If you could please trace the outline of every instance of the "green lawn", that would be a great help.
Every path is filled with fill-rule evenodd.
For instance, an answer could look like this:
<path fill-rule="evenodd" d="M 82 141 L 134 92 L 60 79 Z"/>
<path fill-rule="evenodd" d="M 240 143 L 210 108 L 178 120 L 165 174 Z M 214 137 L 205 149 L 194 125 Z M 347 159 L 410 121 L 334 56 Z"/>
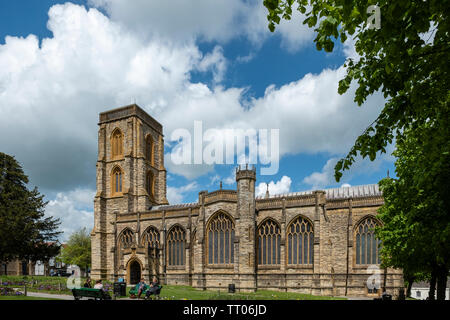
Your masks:
<path fill-rule="evenodd" d="M 68 277 L 60 277 L 38 276 L 0 276 L 0 287 L 8 287 L 19 288 L 23 292 L 25 283 L 27 287 L 27 291 L 32 292 L 37 292 L 55 294 L 71 294 L 71 292 L 66 286 Z M 112 283 L 108 281 L 103 281 L 104 285 L 112 285 Z M 85 281 L 85 278 L 81 278 L 81 285 L 83 285 Z M 3 283 L 7 283 L 6 285 Z"/>
<path fill-rule="evenodd" d="M 238 293 L 230 294 L 226 291 L 210 290 L 203 291 L 187 286 L 163 285 L 160 297 L 164 299 L 175 300 L 254 300 L 347 300 L 344 298 L 322 296 L 315 296 L 307 294 L 288 292 L 284 292 L 260 290 L 260 291 L 249 293 Z M 129 292 L 130 288 L 127 288 L 127 293 Z"/>
<path fill-rule="evenodd" d="M 187 299 L 190 300 L 278 300 L 346 300 L 345 298 L 341 298 L 322 296 L 315 296 L 307 294 L 261 290 L 253 293 L 241 293 L 229 294 L 224 287 L 224 291 L 212 290 L 198 290 L 188 286 L 164 285 L 160 295 L 162 299 L 173 300 Z M 21 276 L 0 276 L 0 283 L 9 282 L 8 287 L 20 288 L 22 292 L 25 282 L 27 285 L 27 291 L 32 292 L 36 292 L 56 294 L 72 294 L 70 290 L 66 288 L 67 278 L 63 277 L 29 276 L 27 277 Z M 111 285 L 110 281 L 103 281 L 104 285 Z M 85 279 L 81 278 L 81 286 Z M 127 287 L 127 295 L 128 293 L 131 287 Z M 112 288 L 110 288 L 110 294 L 112 294 Z M 58 290 L 61 285 L 62 291 Z"/>
<path fill-rule="evenodd" d="M 33 297 L 29 296 L 0 296 L 0 300 L 59 300 L 61 299 L 49 298 Z"/>

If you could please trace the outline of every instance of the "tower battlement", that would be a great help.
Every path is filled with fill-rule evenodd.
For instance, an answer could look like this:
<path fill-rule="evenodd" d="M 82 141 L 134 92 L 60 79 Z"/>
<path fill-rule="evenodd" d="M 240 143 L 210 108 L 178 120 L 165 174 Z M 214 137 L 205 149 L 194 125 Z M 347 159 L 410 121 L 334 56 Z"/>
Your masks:
<path fill-rule="evenodd" d="M 143 121 L 153 129 L 162 135 L 163 131 L 162 125 L 156 120 L 152 117 L 136 104 L 132 104 L 118 108 L 117 108 L 103 112 L 99 114 L 99 124 L 105 123 L 113 121 L 116 121 L 133 116 L 135 116 L 139 118 Z"/>
<path fill-rule="evenodd" d="M 240 166 L 236 167 L 236 181 L 238 181 L 241 179 L 251 179 L 256 180 L 256 167 L 253 165 L 249 165 L 251 166 L 246 165 L 244 169 Z"/>

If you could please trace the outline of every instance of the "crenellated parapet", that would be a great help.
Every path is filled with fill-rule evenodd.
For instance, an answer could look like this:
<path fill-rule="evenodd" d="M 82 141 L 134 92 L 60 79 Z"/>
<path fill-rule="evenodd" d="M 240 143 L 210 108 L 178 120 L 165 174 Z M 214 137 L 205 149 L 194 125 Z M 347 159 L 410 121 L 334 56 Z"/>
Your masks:
<path fill-rule="evenodd" d="M 251 165 L 250 166 L 246 165 L 244 170 L 241 166 L 238 166 L 236 169 L 236 181 L 238 181 L 242 179 L 251 179 L 255 181 L 256 181 L 256 167 Z"/>

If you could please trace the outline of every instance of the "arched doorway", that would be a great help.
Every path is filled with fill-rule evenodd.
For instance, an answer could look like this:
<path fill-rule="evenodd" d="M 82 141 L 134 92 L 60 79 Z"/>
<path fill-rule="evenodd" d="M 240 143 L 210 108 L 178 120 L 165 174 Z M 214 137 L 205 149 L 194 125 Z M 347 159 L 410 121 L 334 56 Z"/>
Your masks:
<path fill-rule="evenodd" d="M 138 284 L 141 278 L 141 268 L 139 262 L 135 260 L 134 260 L 130 262 L 129 270 L 129 274 L 130 284 Z"/>

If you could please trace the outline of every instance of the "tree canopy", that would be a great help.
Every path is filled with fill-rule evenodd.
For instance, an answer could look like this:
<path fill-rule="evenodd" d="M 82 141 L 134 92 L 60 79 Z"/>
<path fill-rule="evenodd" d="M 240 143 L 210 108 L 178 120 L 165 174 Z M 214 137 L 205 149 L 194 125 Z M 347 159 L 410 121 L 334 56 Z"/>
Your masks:
<path fill-rule="evenodd" d="M 396 179 L 387 178 L 380 182 L 385 202 L 378 212 L 384 225 L 376 230 L 382 242 L 382 259 L 384 266 L 401 267 L 408 282 L 418 275 L 431 274 L 431 286 L 430 295 L 434 295 L 434 278 L 438 282 L 438 299 L 444 299 L 447 278 L 450 267 L 450 186 L 450 91 L 449 61 L 450 45 L 449 1 L 431 0 L 263 0 L 268 12 L 269 29 L 273 31 L 281 19 L 291 19 L 293 8 L 305 15 L 304 23 L 316 31 L 315 43 L 318 50 L 332 51 L 336 41 L 346 42 L 350 37 L 354 43 L 358 58 L 348 58 L 345 64 L 346 76 L 339 82 L 338 93 L 345 94 L 352 83 L 357 83 L 354 100 L 360 106 L 374 93 L 381 92 L 385 99 L 379 115 L 357 139 L 347 155 L 335 165 L 335 177 L 338 182 L 344 171 L 350 168 L 358 154 L 373 161 L 379 152 L 386 152 L 386 147 L 396 139 Z M 374 18 L 379 20 L 379 25 L 374 24 Z"/>
<path fill-rule="evenodd" d="M 19 163 L 12 157 L 4 153 L 0 153 L 0 261 L 9 261 L 17 258 L 21 259 L 42 260 L 44 261 L 57 254 L 59 247 L 57 240 L 59 234 L 58 227 L 61 221 L 52 217 L 46 217 L 44 210 L 46 203 L 36 187 L 29 191 L 27 187 L 28 178 L 24 173 Z"/>
<path fill-rule="evenodd" d="M 450 206 L 450 138 L 450 116 L 440 116 L 437 121 L 430 120 L 420 127 L 406 130 L 402 136 L 397 139 L 395 154 L 397 159 L 396 166 L 397 179 L 385 179 L 380 182 L 385 201 L 379 212 L 379 218 L 385 223 L 377 232 L 383 243 L 382 252 L 382 260 L 387 265 L 402 268 L 405 274 L 411 276 L 415 274 L 424 272 L 437 275 L 438 285 L 438 299 L 445 297 L 445 285 L 450 267 L 450 216 L 448 210 Z M 448 114 L 450 108 L 446 105 L 442 107 L 441 111 Z"/>
<path fill-rule="evenodd" d="M 349 153 L 335 165 L 335 177 L 338 182 L 343 171 L 349 169 L 359 153 L 363 158 L 368 157 L 373 161 L 379 152 L 386 152 L 386 146 L 393 142 L 394 137 L 399 136 L 410 126 L 414 129 L 432 119 L 437 119 L 442 104 L 448 103 L 450 36 L 450 24 L 449 20 L 450 2 L 439 0 L 281 0 L 264 0 L 264 4 L 268 11 L 269 30 L 273 31 L 281 19 L 291 20 L 294 8 L 306 16 L 304 23 L 316 31 L 315 43 L 318 50 L 332 51 L 337 40 L 343 42 L 350 38 L 354 40 L 359 59 L 348 58 L 345 65 L 348 74 L 339 82 L 338 92 L 342 94 L 346 92 L 354 80 L 358 84 L 353 101 L 362 106 L 367 97 L 378 91 L 382 92 L 386 100 L 385 106 L 380 106 L 381 113 L 373 122 L 356 140 Z M 379 11 L 380 29 L 373 27 L 374 4 Z"/>
<path fill-rule="evenodd" d="M 66 245 L 62 248 L 61 253 L 59 259 L 66 264 L 71 264 L 79 266 L 82 269 L 84 269 L 91 266 L 91 240 L 86 228 L 82 228 L 76 232 L 72 233 Z"/>

